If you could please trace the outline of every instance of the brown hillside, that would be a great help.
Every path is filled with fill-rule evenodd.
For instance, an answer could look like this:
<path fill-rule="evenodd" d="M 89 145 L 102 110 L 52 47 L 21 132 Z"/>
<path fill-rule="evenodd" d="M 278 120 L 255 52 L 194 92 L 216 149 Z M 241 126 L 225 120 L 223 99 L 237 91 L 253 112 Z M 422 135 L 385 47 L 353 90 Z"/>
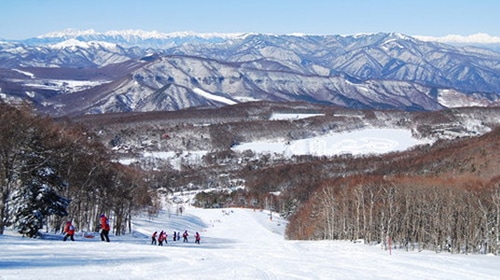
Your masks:
<path fill-rule="evenodd" d="M 413 150 L 398 155 L 388 156 L 393 157 L 388 164 L 381 168 L 375 173 L 382 174 L 402 174 L 433 175 L 448 174 L 454 176 L 470 175 L 488 180 L 500 174 L 500 128 L 496 128 L 491 132 L 479 137 L 473 137 L 448 141 L 440 141 L 431 146 L 419 147 Z"/>

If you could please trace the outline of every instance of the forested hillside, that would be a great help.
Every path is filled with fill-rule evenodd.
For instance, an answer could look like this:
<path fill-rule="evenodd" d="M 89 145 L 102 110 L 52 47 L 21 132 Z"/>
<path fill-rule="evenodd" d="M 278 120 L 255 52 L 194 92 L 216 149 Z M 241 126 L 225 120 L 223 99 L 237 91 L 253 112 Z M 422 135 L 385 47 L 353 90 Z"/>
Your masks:
<path fill-rule="evenodd" d="M 35 237 L 41 229 L 59 231 L 67 219 L 73 220 L 78 229 L 92 231 L 96 230 L 100 213 L 113 215 L 115 234 L 119 235 L 127 231 L 133 211 L 148 206 L 153 206 L 156 194 L 148 189 L 142 182 L 147 177 L 143 171 L 111 162 L 111 152 L 102 144 L 96 136 L 78 126 L 54 122 L 50 119 L 37 116 L 28 106 L 14 107 L 0 102 L 0 234 L 8 227 L 12 227 L 24 235 Z"/>
<path fill-rule="evenodd" d="M 287 236 L 294 239 L 363 239 L 368 242 L 387 242 L 389 237 L 394 245 L 409 249 L 417 247 L 421 249 L 429 248 L 436 251 L 447 250 L 454 252 L 491 252 L 498 254 L 500 249 L 497 242 L 500 238 L 500 187 L 499 166 L 500 128 L 481 137 L 439 143 L 431 147 L 395 155 L 389 155 L 372 170 L 346 176 L 336 176 L 319 180 L 305 192 L 310 193 L 291 218 Z M 365 161 L 372 164 L 376 162 L 367 157 Z"/>
<path fill-rule="evenodd" d="M 115 234 L 128 233 L 134 211 L 146 209 L 153 215 L 159 210 L 161 194 L 177 191 L 197 193 L 193 204 L 200 207 L 245 207 L 267 209 L 289 219 L 287 237 L 291 239 L 362 239 L 369 243 L 393 244 L 409 249 L 426 249 L 473 253 L 499 253 L 500 227 L 500 129 L 498 123 L 498 108 L 467 108 L 430 112 L 350 110 L 299 103 L 291 104 L 258 102 L 213 109 L 193 109 L 174 112 L 123 113 L 86 116 L 53 120 L 34 115 L 29 107 L 13 107 L 2 103 L 0 118 L 2 129 L 0 150 L 2 184 L 1 201 L 2 229 L 11 226 L 30 236 L 35 236 L 38 229 L 58 230 L 68 215 L 80 229 L 95 230 L 100 212 L 113 216 Z M 430 139 L 428 144 L 417 146 L 405 151 L 382 154 L 320 156 L 306 155 L 289 157 L 279 154 L 232 150 L 238 143 L 269 139 L 283 142 L 358 129 L 389 127 L 410 130 L 415 137 Z M 304 113 L 308 118 L 283 119 L 272 117 L 280 114 L 296 116 Z M 163 153 L 172 155 L 172 159 L 150 156 Z"/>

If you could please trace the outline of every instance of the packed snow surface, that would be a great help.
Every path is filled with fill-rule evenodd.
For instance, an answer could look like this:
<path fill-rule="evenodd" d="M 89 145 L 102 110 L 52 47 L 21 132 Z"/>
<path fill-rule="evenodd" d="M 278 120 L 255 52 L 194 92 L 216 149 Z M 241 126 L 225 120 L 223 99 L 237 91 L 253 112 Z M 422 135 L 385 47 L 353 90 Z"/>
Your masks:
<path fill-rule="evenodd" d="M 500 257 L 486 255 L 466 255 L 423 251 L 385 250 L 378 246 L 372 246 L 346 241 L 285 241 L 283 234 L 286 223 L 267 211 L 235 208 L 231 209 L 199 209 L 186 206 L 182 215 L 172 210 L 164 210 L 157 217 L 139 216 L 134 218 L 133 233 L 120 236 L 110 235 L 111 243 L 101 242 L 99 238 L 83 238 L 80 233 L 75 237 L 76 241 L 62 241 L 63 235 L 45 234 L 44 239 L 27 239 L 12 233 L 0 236 L 0 279 L 75 279 L 204 279 L 406 279 L 500 279 Z M 150 244 L 152 232 L 166 230 L 168 235 L 168 244 L 162 247 Z M 188 243 L 172 240 L 174 230 L 181 232 L 187 229 L 190 234 Z M 201 244 L 194 244 L 193 235 L 197 231 L 202 235 Z"/>

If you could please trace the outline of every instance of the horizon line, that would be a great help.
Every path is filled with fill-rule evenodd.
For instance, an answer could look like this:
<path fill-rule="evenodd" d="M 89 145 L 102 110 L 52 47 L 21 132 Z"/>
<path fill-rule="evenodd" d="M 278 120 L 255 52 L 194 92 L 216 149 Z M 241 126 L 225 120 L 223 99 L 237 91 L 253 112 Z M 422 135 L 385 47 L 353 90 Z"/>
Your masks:
<path fill-rule="evenodd" d="M 484 33 L 478 33 L 467 35 L 452 34 L 441 36 L 415 35 L 409 35 L 399 32 L 363 32 L 351 34 L 320 34 L 299 32 L 278 34 L 276 33 L 252 32 L 206 32 L 186 31 L 164 32 L 155 30 L 149 31 L 138 29 L 109 30 L 102 32 L 91 29 L 84 29 L 67 28 L 60 31 L 50 32 L 33 37 L 22 39 L 14 39 L 0 38 L 0 40 L 17 41 L 22 41 L 36 38 L 41 39 L 41 38 L 60 37 L 66 36 L 72 38 L 79 36 L 90 35 L 122 35 L 127 34 L 144 38 L 153 38 L 162 39 L 176 37 L 198 36 L 204 38 L 222 37 L 223 38 L 239 38 L 251 35 L 289 36 L 352 36 L 367 35 L 381 33 L 393 33 L 406 35 L 422 41 L 428 41 L 444 43 L 465 44 L 469 44 L 473 43 L 480 44 L 500 44 L 500 36 L 495 36 Z"/>

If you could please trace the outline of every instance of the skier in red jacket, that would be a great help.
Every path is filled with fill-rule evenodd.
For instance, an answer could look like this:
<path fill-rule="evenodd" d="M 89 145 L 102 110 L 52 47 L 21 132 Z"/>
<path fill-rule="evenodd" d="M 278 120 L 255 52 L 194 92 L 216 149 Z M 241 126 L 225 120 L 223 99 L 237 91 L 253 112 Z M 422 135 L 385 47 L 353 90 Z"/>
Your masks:
<path fill-rule="evenodd" d="M 100 218 L 101 230 L 100 234 L 102 242 L 103 241 L 110 242 L 109 238 L 108 234 L 109 236 L 110 227 L 108 218 L 103 214 L 101 214 Z"/>
<path fill-rule="evenodd" d="M 65 237 L 64 235 L 63 241 L 66 241 L 68 237 L 69 237 L 71 241 L 75 241 L 74 239 L 74 235 L 75 231 L 74 227 L 71 222 L 72 221 L 67 221 L 65 226 L 64 229 Z"/>
<path fill-rule="evenodd" d="M 196 231 L 195 238 L 195 243 L 200 244 L 201 237 L 199 233 L 197 232 Z"/>
<path fill-rule="evenodd" d="M 167 237 L 169 236 L 165 233 L 167 232 L 161 231 L 158 238 L 158 242 L 159 242 L 158 246 L 163 246 L 163 242 L 164 240 L 166 244 L 168 244 Z"/>

